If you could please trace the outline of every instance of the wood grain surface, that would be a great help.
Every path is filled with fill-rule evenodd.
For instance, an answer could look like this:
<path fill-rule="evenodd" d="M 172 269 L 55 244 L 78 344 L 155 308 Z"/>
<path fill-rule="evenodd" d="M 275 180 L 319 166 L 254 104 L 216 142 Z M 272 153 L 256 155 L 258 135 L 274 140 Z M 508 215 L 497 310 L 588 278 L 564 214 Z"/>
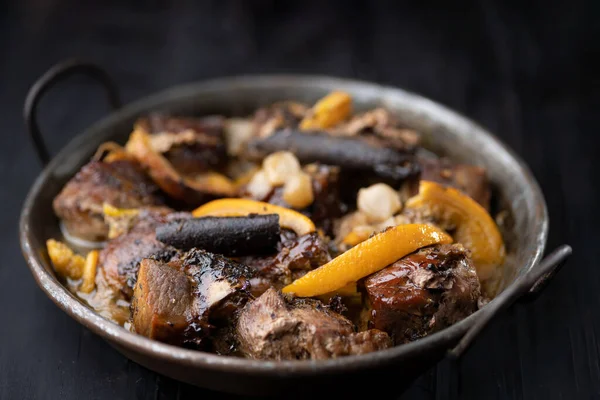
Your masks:
<path fill-rule="evenodd" d="M 402 399 L 543 399 L 600 398 L 600 331 L 600 211 L 599 115 L 600 97 L 599 65 L 593 63 L 600 52 L 600 2 L 578 0 L 541 2 L 526 7 L 523 2 L 424 2 L 344 1 L 184 1 L 116 2 L 52 0 L 41 1 L 0 2 L 0 140 L 1 204 L 0 323 L 0 399 L 233 399 L 237 397 L 207 392 L 157 375 L 125 359 L 110 346 L 61 312 L 36 286 L 22 258 L 18 245 L 17 222 L 22 202 L 40 167 L 25 133 L 20 112 L 28 86 L 51 65 L 67 57 L 81 56 L 107 68 L 120 86 L 125 101 L 131 101 L 172 85 L 226 75 L 246 73 L 318 73 L 371 80 L 415 91 L 458 110 L 497 134 L 528 162 L 546 194 L 551 220 L 548 249 L 565 242 L 573 245 L 574 255 L 536 303 L 513 307 L 492 324 L 457 365 L 445 361 L 421 377 L 407 392 L 391 397 Z M 101 90 L 84 79 L 74 78 L 47 95 L 41 105 L 40 123 L 52 149 L 59 149 L 66 141 L 108 111 Z"/>

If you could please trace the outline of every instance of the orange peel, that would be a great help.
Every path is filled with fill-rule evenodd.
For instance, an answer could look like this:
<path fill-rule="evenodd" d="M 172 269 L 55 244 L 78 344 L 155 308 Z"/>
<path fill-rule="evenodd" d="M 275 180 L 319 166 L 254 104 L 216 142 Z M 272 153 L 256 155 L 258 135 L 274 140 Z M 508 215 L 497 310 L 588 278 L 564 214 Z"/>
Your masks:
<path fill-rule="evenodd" d="M 485 280 L 493 276 L 495 269 L 504 262 L 505 254 L 505 246 L 501 235 L 495 222 L 485 209 L 477 202 L 459 190 L 451 187 L 445 187 L 437 183 L 429 181 L 420 181 L 419 194 L 407 200 L 404 208 L 411 209 L 426 208 L 437 220 L 457 226 L 453 236 L 455 241 L 462 244 L 469 250 L 480 280 Z"/>
<path fill-rule="evenodd" d="M 389 228 L 382 232 L 359 244 L 320 267 L 309 272 L 282 289 L 283 293 L 291 293 L 301 297 L 311 297 L 326 294 L 342 288 L 382 269 L 409 254 L 421 248 L 439 243 L 444 244 L 451 243 L 452 239 L 449 235 L 440 229 L 430 225 L 420 224 L 408 224 Z"/>
<path fill-rule="evenodd" d="M 76 254 L 65 244 L 59 241 L 50 238 L 46 243 L 48 254 L 55 270 L 59 275 L 73 279 L 79 279 L 82 277 L 85 261 L 85 259 L 80 255 Z"/>
<path fill-rule="evenodd" d="M 307 116 L 300 122 L 300 130 L 324 129 L 329 128 L 348 118 L 352 110 L 352 97 L 347 93 L 339 91 L 333 91 L 317 102 Z"/>
<path fill-rule="evenodd" d="M 219 216 L 223 217 L 232 216 L 244 216 L 250 214 L 278 214 L 280 219 L 280 226 L 291 229 L 299 236 L 314 232 L 316 229 L 312 220 L 299 212 L 283 207 L 263 202 L 248 199 L 232 198 L 220 199 L 209 202 L 195 209 L 192 213 L 193 217 L 214 216 Z"/>

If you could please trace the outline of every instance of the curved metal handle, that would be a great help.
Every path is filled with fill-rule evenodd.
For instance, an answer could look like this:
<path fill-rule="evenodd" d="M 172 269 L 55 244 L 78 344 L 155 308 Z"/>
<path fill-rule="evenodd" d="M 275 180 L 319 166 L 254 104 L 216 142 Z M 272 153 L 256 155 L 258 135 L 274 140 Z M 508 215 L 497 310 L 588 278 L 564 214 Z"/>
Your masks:
<path fill-rule="evenodd" d="M 38 79 L 31 87 L 26 97 L 23 113 L 28 132 L 31 138 L 38 156 L 44 166 L 49 162 L 50 158 L 49 152 L 43 140 L 37 120 L 37 111 L 38 103 L 47 91 L 57 83 L 70 76 L 76 74 L 82 74 L 87 75 L 97 80 L 103 85 L 107 92 L 109 102 L 113 109 L 121 108 L 121 104 L 117 88 L 107 72 L 94 64 L 76 59 L 70 59 L 57 64 L 51 68 Z"/>
<path fill-rule="evenodd" d="M 495 316 L 501 311 L 505 309 L 518 299 L 522 297 L 526 300 L 531 300 L 537 297 L 543 288 L 545 288 L 549 281 L 556 273 L 572 253 L 572 248 L 568 245 L 562 245 L 556 249 L 543 260 L 539 265 L 535 267 L 527 274 L 504 291 L 491 303 L 482 309 L 482 314 L 465 334 L 457 345 L 452 349 L 448 351 L 448 356 L 453 359 L 459 359 L 473 342 L 477 336 L 491 320 Z"/>

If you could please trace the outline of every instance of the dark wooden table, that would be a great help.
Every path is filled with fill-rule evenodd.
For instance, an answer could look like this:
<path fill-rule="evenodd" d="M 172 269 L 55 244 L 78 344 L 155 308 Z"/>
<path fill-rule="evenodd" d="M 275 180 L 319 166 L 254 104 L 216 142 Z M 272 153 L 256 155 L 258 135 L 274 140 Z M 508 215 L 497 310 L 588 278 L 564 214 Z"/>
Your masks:
<path fill-rule="evenodd" d="M 246 73 L 318 73 L 365 79 L 398 86 L 418 92 L 462 112 L 496 133 L 529 163 L 545 193 L 552 221 L 548 249 L 565 242 L 575 247 L 574 256 L 536 303 L 513 307 L 494 322 L 457 366 L 444 362 L 421 377 L 400 399 L 510 398 L 543 399 L 600 398 L 600 343 L 595 336 L 600 329 L 600 211 L 600 174 L 598 129 L 599 73 L 592 56 L 599 55 L 598 2 L 545 2 L 534 8 L 491 1 L 465 2 L 461 8 L 444 4 L 419 7 L 398 2 L 357 2 L 257 1 L 165 2 L 153 1 L 144 7 L 122 2 L 110 7 L 104 2 L 26 0 L 0 5 L 0 167 L 2 187 L 0 194 L 1 257 L 0 272 L 0 399 L 175 398 L 233 398 L 200 390 L 157 375 L 129 361 L 56 308 L 36 286 L 20 254 L 16 225 L 24 196 L 40 169 L 22 125 L 21 108 L 28 85 L 55 62 L 77 54 L 107 67 L 119 85 L 126 102 L 176 84 L 217 76 Z M 42 105 L 41 123 L 53 149 L 59 149 L 68 139 L 108 111 L 101 91 L 85 80 L 73 79 L 47 96 Z"/>

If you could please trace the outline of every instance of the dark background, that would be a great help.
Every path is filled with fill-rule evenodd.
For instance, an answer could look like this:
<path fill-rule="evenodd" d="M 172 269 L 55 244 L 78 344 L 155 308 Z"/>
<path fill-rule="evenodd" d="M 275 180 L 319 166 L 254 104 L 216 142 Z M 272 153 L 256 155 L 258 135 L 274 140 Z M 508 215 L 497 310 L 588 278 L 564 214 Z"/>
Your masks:
<path fill-rule="evenodd" d="M 23 199 L 40 168 L 22 124 L 21 109 L 28 86 L 51 65 L 69 56 L 82 56 L 105 67 L 119 84 L 124 101 L 131 101 L 172 85 L 223 75 L 254 73 L 318 73 L 363 79 L 408 88 L 460 111 L 497 134 L 527 161 L 545 192 L 552 221 L 548 249 L 565 242 L 574 246 L 575 254 L 535 304 L 515 306 L 494 322 L 457 366 L 444 361 L 420 378 L 405 394 L 394 396 L 403 399 L 511 398 L 542 399 L 600 398 L 600 360 L 597 333 L 600 329 L 600 274 L 598 238 L 600 193 L 598 150 L 599 65 L 592 62 L 600 54 L 599 1 L 495 2 L 394 2 L 226 1 L 118 2 L 27 0 L 0 4 L 0 224 L 2 228 L 0 244 L 0 399 L 177 398 L 230 398 L 190 387 L 155 374 L 131 362 L 65 315 L 37 288 L 19 251 L 17 221 Z M 75 78 L 49 94 L 42 103 L 41 125 L 53 149 L 59 149 L 68 139 L 107 112 L 102 91 L 84 79 Z"/>

